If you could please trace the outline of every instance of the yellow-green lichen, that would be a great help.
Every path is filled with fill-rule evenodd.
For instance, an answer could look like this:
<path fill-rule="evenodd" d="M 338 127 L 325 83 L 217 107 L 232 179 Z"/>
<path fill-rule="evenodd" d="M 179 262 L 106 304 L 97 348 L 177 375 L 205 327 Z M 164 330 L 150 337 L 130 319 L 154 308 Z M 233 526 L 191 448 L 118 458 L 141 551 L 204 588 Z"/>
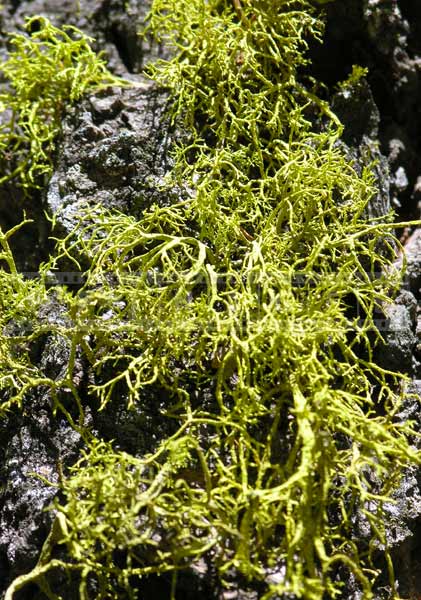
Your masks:
<path fill-rule="evenodd" d="M 144 389 L 154 385 L 167 389 L 173 401 L 161 412 L 178 425 L 176 433 L 148 455 L 134 457 L 86 434 L 88 451 L 62 482 L 62 498 L 55 503 L 57 525 L 38 566 L 10 586 L 6 600 L 31 581 L 45 589 L 50 569 L 79 573 L 80 599 L 140 597 L 141 577 L 153 573 L 174 573 L 174 597 L 177 572 L 205 559 L 224 587 L 236 576 L 262 590 L 261 600 L 278 598 L 287 593 L 306 600 L 339 598 L 343 587 L 336 570 L 340 564 L 359 581 L 365 600 L 370 600 L 379 571 L 374 560 L 381 547 L 387 558 L 393 598 L 398 598 L 385 534 L 383 509 L 408 463 L 419 463 L 420 455 L 410 446 L 411 423 L 398 421 L 404 375 L 387 372 L 374 363 L 373 348 L 380 335 L 372 318 L 398 287 L 401 273 L 393 267 L 394 239 L 392 217 L 369 219 L 367 207 L 375 192 L 374 176 L 367 167 L 359 175 L 340 147 L 341 126 L 328 107 L 300 82 L 297 69 L 306 63 L 305 54 L 309 37 L 321 38 L 322 21 L 308 0 L 260 0 L 256 2 L 217 0 L 154 0 L 148 30 L 167 38 L 177 51 L 174 60 L 155 63 L 149 74 L 172 91 L 174 120 L 182 119 L 189 129 L 190 143 L 177 149 L 173 177 L 193 190 L 189 199 L 169 207 L 150 207 L 139 220 L 98 207 L 81 213 L 79 226 L 59 244 L 48 268 L 59 268 L 62 259 L 88 265 L 85 285 L 75 294 L 63 293 L 72 325 L 60 331 L 89 361 L 95 378 L 87 392 L 99 398 L 102 408 L 117 398 L 141 410 Z M 373 537 L 365 544 L 356 538 L 353 522 L 358 511 L 367 520 Z M 51 384 L 55 394 L 72 384 L 71 366 L 64 380 Z M 60 560 L 50 558 L 56 544 L 65 551 Z M 213 391 L 212 401 L 202 402 L 201 391 Z M 72 389 L 82 414 L 82 402 L 74 385 Z"/>
<path fill-rule="evenodd" d="M 354 89 L 360 85 L 362 79 L 366 77 L 368 73 L 368 68 L 364 68 L 358 65 L 353 65 L 352 70 L 348 77 L 343 81 L 338 84 L 338 88 L 341 90 Z"/>
<path fill-rule="evenodd" d="M 0 228 L 0 286 L 1 290 L 0 299 L 0 390 L 5 390 L 0 407 L 0 417 L 11 405 L 20 404 L 22 391 L 27 383 L 33 388 L 36 371 L 32 366 L 29 358 L 32 339 L 33 328 L 40 330 L 37 321 L 37 312 L 46 300 L 47 292 L 42 282 L 35 280 L 26 279 L 18 272 L 9 243 L 11 236 L 30 221 L 26 220 L 5 233 Z M 13 389 L 13 394 L 9 397 L 8 390 Z"/>
<path fill-rule="evenodd" d="M 68 25 L 58 30 L 45 17 L 36 16 L 26 20 L 26 34 L 16 33 L 10 36 L 11 49 L 7 60 L 0 65 L 0 70 L 6 81 L 6 87 L 0 93 L 0 161 L 1 170 L 0 185 L 16 178 L 24 189 L 41 185 L 52 172 L 55 143 L 65 109 L 79 100 L 86 91 L 94 91 L 114 84 L 122 85 L 122 81 L 107 71 L 105 61 L 89 47 L 92 40 L 76 28 Z"/>

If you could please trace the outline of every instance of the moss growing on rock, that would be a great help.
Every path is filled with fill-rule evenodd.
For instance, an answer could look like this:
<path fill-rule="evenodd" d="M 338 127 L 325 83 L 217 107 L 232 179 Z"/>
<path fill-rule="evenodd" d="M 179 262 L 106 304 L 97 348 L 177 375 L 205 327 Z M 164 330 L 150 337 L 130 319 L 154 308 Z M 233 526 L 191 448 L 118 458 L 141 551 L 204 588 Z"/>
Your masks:
<path fill-rule="evenodd" d="M 7 60 L 0 65 L 0 71 L 4 74 L 7 84 L 6 90 L 0 93 L 0 110 L 1 114 L 0 129 L 0 164 L 3 172 L 0 177 L 0 184 L 16 178 L 25 189 L 43 184 L 43 177 L 48 178 L 52 173 L 55 142 L 60 129 L 62 115 L 66 107 L 77 102 L 85 92 L 99 89 L 113 84 L 122 85 L 122 81 L 109 73 L 104 60 L 92 51 L 90 44 L 92 40 L 76 28 L 69 26 L 59 29 L 53 26 L 46 18 L 37 16 L 26 20 L 26 34 L 14 33 L 10 38 L 11 50 Z"/>
<path fill-rule="evenodd" d="M 89 450 L 62 483 L 63 500 L 55 502 L 56 526 L 36 568 L 11 584 L 6 599 L 32 581 L 46 590 L 49 571 L 78 572 L 82 599 L 136 597 L 138 578 L 153 573 L 176 573 L 204 559 L 217 574 L 220 585 L 228 587 L 236 575 L 261 590 L 261 600 L 284 596 L 314 600 L 340 597 L 342 585 L 336 574 L 340 564 L 359 581 L 365 599 L 370 600 L 379 571 L 373 561 L 380 550 L 385 554 L 393 590 L 393 569 L 386 541 L 383 510 L 408 462 L 419 463 L 420 455 L 410 446 L 411 424 L 397 418 L 405 376 L 380 369 L 373 359 L 373 340 L 380 338 L 373 317 L 399 286 L 400 274 L 393 266 L 394 245 L 392 214 L 382 220 L 366 216 L 376 186 L 369 168 L 359 173 L 346 159 L 339 144 L 342 128 L 328 106 L 299 81 L 297 69 L 306 63 L 307 39 L 323 34 L 320 16 L 308 0 L 212 1 L 154 0 L 148 29 L 164 37 L 178 50 L 174 60 L 155 63 L 150 76 L 173 91 L 173 119 L 183 119 L 190 131 L 190 144 L 178 147 L 173 177 L 194 190 L 189 199 L 169 207 L 151 207 L 140 220 L 98 208 L 80 214 L 80 226 L 58 245 L 51 269 L 63 259 L 90 265 L 81 291 L 64 295 L 72 325 L 66 332 L 72 348 L 80 347 L 96 376 L 88 392 L 99 398 L 102 407 L 118 396 L 131 407 L 142 400 L 142 389 L 158 384 L 172 392 L 173 402 L 164 415 L 177 423 L 178 431 L 147 456 L 132 457 L 86 434 Z M 368 522 L 372 537 L 366 545 L 358 541 L 353 524 L 358 513 Z M 70 366 L 65 379 L 50 384 L 56 395 L 61 385 L 72 390 L 82 411 Z M 213 402 L 201 403 L 200 391 L 213 389 Z M 56 545 L 64 551 L 60 560 L 50 557 Z"/>

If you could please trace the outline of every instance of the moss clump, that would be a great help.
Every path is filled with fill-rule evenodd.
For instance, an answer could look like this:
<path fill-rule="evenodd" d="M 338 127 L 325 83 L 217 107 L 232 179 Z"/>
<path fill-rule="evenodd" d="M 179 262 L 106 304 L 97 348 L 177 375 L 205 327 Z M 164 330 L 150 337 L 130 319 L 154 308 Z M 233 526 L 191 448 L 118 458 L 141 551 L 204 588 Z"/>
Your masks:
<path fill-rule="evenodd" d="M 400 273 L 393 269 L 392 214 L 382 222 L 368 217 L 367 206 L 375 191 L 373 176 L 367 168 L 359 175 L 340 150 L 341 126 L 326 104 L 298 80 L 297 67 L 304 65 L 308 37 L 320 38 L 323 25 L 313 5 L 305 0 L 244 2 L 223 0 L 154 0 L 148 29 L 164 36 L 178 51 L 173 61 L 156 63 L 149 73 L 173 92 L 173 119 L 184 119 L 191 134 L 190 144 L 177 148 L 173 177 L 190 185 L 192 198 L 167 208 L 151 207 L 139 221 L 119 213 L 90 209 L 80 215 L 80 224 L 66 239 L 59 241 L 50 268 L 58 267 L 61 259 L 89 262 L 85 285 L 76 295 L 64 294 L 72 324 L 65 334 L 90 362 L 96 378 L 89 390 L 104 405 L 118 396 L 130 406 L 143 401 L 142 390 L 156 383 L 169 389 L 174 399 L 164 414 L 178 424 L 178 431 L 149 455 L 133 458 L 102 442 L 86 438 L 90 449 L 62 484 L 63 500 L 55 504 L 58 525 L 37 568 L 11 585 L 7 597 L 34 580 L 45 589 L 50 569 L 79 573 L 81 598 L 137 597 L 138 578 L 151 573 L 177 572 L 204 558 L 217 574 L 223 587 L 236 575 L 263 589 L 261 600 L 287 595 L 310 600 L 340 597 L 342 587 L 335 571 L 342 564 L 360 583 L 365 599 L 370 600 L 379 571 L 374 566 L 375 554 L 383 547 L 389 566 L 392 589 L 394 578 L 383 523 L 383 507 L 397 485 L 404 466 L 421 458 L 410 445 L 411 425 L 397 419 L 404 376 L 382 370 L 372 359 L 373 340 L 380 338 L 371 314 L 385 303 L 399 284 Z M 373 538 L 365 545 L 357 541 L 352 523 L 357 512 L 368 521 Z M 56 543 L 66 551 L 62 560 L 49 558 Z M 71 382 L 71 367 L 65 380 L 53 383 L 54 393 Z M 201 390 L 214 390 L 213 402 L 201 403 Z"/>
<path fill-rule="evenodd" d="M 5 390 L 0 407 L 0 417 L 11 405 L 20 404 L 25 386 L 33 387 L 36 376 L 36 370 L 31 366 L 30 351 L 34 329 L 39 329 L 37 319 L 37 312 L 46 300 L 47 294 L 44 284 L 40 281 L 25 279 L 17 270 L 9 243 L 11 236 L 30 221 L 26 220 L 5 233 L 0 228 L 0 284 L 1 288 L 0 301 L 0 390 Z M 13 389 L 13 395 L 8 394 L 9 389 Z"/>
<path fill-rule="evenodd" d="M 347 90 L 351 90 L 357 88 L 361 84 L 361 80 L 365 78 L 368 73 L 368 69 L 362 67 L 358 65 L 353 65 L 351 72 L 347 78 L 343 81 L 338 84 L 338 89 L 343 91 Z"/>
<path fill-rule="evenodd" d="M 64 111 L 87 91 L 94 91 L 113 84 L 121 85 L 122 81 L 109 73 L 104 60 L 92 51 L 90 44 L 93 40 L 71 25 L 58 30 L 44 17 L 34 17 L 26 20 L 26 34 L 12 34 L 10 38 L 11 51 L 7 60 L 0 65 L 0 70 L 7 80 L 7 89 L 0 94 L 0 163 L 2 172 L 0 184 L 16 179 L 24 189 L 38 186 L 43 183 L 43 178 L 50 176 L 53 165 L 52 160 L 56 138 L 60 130 L 61 120 Z"/>

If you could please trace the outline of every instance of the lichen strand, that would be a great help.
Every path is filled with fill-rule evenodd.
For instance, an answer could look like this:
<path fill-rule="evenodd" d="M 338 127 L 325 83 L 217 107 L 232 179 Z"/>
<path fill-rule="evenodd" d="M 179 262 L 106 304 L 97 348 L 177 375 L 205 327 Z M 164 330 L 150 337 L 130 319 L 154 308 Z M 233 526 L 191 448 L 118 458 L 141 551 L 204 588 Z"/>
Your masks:
<path fill-rule="evenodd" d="M 3 393 L 0 405 L 0 418 L 11 406 L 20 405 L 26 387 L 30 388 L 34 387 L 36 370 L 31 366 L 30 353 L 31 343 L 35 337 L 41 335 L 42 326 L 37 320 L 37 312 L 46 300 L 47 292 L 42 281 L 25 279 L 17 270 L 13 255 L 9 245 L 10 237 L 30 221 L 26 220 L 5 233 L 0 228 L 0 289 L 0 389 Z"/>
<path fill-rule="evenodd" d="M 297 68 L 304 63 L 307 39 L 321 36 L 322 25 L 311 3 L 304 0 L 243 2 L 192 0 L 154 0 L 148 29 L 170 38 L 178 53 L 172 61 L 155 63 L 150 74 L 173 91 L 173 119 L 183 118 L 191 133 L 190 145 L 177 148 L 174 176 L 195 190 L 190 199 L 170 207 L 151 207 L 140 219 L 92 208 L 81 214 L 79 227 L 57 245 L 57 253 L 49 268 L 59 267 L 61 259 L 90 262 L 82 290 L 65 296 L 72 325 L 67 334 L 91 363 L 97 378 L 89 389 L 104 405 L 119 396 L 130 405 L 142 401 L 142 389 L 158 384 L 171 390 L 174 400 L 165 415 L 179 423 L 179 430 L 149 455 L 134 458 L 101 441 L 88 440 L 90 449 L 62 483 L 63 498 L 55 503 L 57 529 L 35 570 L 12 583 L 5 600 L 34 580 L 45 590 L 50 569 L 79 573 L 81 599 L 139 597 L 137 577 L 171 571 L 175 575 L 203 558 L 225 587 L 237 576 L 261 591 L 261 600 L 283 597 L 316 600 L 341 597 L 342 585 L 336 571 L 340 565 L 359 580 L 364 598 L 370 600 L 379 571 L 373 560 L 380 550 L 385 554 L 394 590 L 393 569 L 384 533 L 383 508 L 398 482 L 404 465 L 421 460 L 410 444 L 411 424 L 399 422 L 400 389 L 405 376 L 384 371 L 373 362 L 372 342 L 380 337 L 372 317 L 399 285 L 400 274 L 392 267 L 394 243 L 391 220 L 368 219 L 366 208 L 374 192 L 374 180 L 368 168 L 359 176 L 340 150 L 341 127 L 326 105 L 298 81 Z M 366 545 L 357 540 L 353 523 L 358 512 L 370 523 L 372 538 Z M 57 541 L 65 551 L 60 560 L 49 558 Z M 214 402 L 200 403 L 203 390 L 214 389 Z M 310 123 L 316 117 L 324 126 L 315 132 Z M 62 385 L 70 387 L 71 371 Z"/>
<path fill-rule="evenodd" d="M 52 161 L 56 138 L 60 130 L 61 120 L 64 110 L 80 98 L 88 90 L 92 91 L 114 84 L 120 85 L 124 83 L 107 71 L 104 60 L 92 51 L 90 44 L 93 40 L 71 25 L 58 30 L 45 17 L 37 16 L 26 20 L 26 34 L 15 33 L 10 36 L 11 51 L 6 61 L 0 64 L 0 69 L 7 82 L 6 90 L 0 93 L 0 163 L 1 169 L 0 184 L 15 179 L 25 190 L 42 185 L 51 174 L 53 165 Z"/>

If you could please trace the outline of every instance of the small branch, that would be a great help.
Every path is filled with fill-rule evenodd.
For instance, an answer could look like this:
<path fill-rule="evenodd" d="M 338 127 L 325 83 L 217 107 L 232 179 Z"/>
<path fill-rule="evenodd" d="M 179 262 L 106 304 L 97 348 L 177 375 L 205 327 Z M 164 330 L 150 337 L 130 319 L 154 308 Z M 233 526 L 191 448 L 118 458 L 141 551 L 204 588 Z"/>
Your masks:
<path fill-rule="evenodd" d="M 232 3 L 239 19 L 244 26 L 249 27 L 249 23 L 244 13 L 240 0 L 232 0 Z"/>

